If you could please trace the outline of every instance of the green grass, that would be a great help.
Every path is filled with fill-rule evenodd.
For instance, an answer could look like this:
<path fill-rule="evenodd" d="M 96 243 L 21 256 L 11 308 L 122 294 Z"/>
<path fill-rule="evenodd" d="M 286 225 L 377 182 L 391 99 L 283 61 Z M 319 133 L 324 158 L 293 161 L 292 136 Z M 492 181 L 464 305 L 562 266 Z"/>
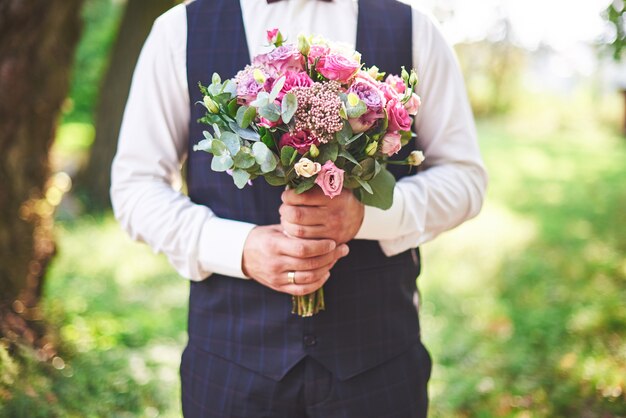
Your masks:
<path fill-rule="evenodd" d="M 431 417 L 453 418 L 470 417 L 626 417 L 626 166 L 626 139 L 605 128 L 611 117 L 577 111 L 581 118 L 570 117 L 561 102 L 549 107 L 544 105 L 542 113 L 518 109 L 516 117 L 505 120 L 484 120 L 479 123 L 481 145 L 491 179 L 486 205 L 479 217 L 423 246 L 424 271 L 418 282 L 422 290 L 422 320 L 424 339 L 435 361 L 431 384 Z M 15 364 L 0 351 L 0 417 L 179 417 L 178 363 L 184 346 L 188 284 L 174 273 L 163 257 L 154 255 L 146 246 L 129 241 L 109 215 L 99 219 L 85 216 L 77 220 L 57 223 L 58 254 L 50 269 L 46 286 L 45 313 L 61 335 L 58 368 L 35 362 Z M 538 104 L 529 100 L 528 109 Z M 64 148 L 73 148 L 68 139 Z"/>

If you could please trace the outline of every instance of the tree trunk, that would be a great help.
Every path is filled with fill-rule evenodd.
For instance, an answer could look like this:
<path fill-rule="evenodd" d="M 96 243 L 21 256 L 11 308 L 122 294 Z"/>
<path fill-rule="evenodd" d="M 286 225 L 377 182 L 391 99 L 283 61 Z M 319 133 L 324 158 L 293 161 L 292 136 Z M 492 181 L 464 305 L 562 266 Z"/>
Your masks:
<path fill-rule="evenodd" d="M 96 125 L 96 134 L 94 143 L 92 147 L 88 164 L 78 175 L 75 183 L 79 193 L 85 197 L 87 205 L 93 210 L 100 210 L 110 208 L 109 192 L 110 184 L 110 168 L 115 152 L 124 109 L 130 87 L 133 71 L 142 46 L 156 17 L 178 2 L 174 0 L 128 0 L 112 52 L 108 69 L 101 85 L 95 121 Z"/>
<path fill-rule="evenodd" d="M 40 2 L 17 0 L 1 0 L 0 5 L 0 337 L 14 342 L 37 344 L 41 333 L 41 314 L 38 309 L 45 269 L 54 252 L 52 232 L 54 205 L 58 204 L 60 188 L 50 184 L 48 154 L 54 138 L 58 114 L 67 93 L 74 52 L 79 39 L 81 27 L 80 12 L 81 0 L 51 0 Z"/>

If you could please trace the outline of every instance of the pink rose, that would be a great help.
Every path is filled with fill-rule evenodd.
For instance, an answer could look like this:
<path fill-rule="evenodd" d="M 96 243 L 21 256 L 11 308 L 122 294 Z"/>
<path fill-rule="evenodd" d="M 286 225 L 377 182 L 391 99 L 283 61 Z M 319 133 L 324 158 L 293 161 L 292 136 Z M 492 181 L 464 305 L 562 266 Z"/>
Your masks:
<path fill-rule="evenodd" d="M 386 78 L 385 83 L 391 86 L 397 93 L 402 94 L 406 91 L 406 86 L 403 81 L 402 78 L 396 75 L 390 75 Z"/>
<path fill-rule="evenodd" d="M 397 153 L 401 148 L 401 135 L 396 132 L 389 132 L 382 138 L 382 145 L 381 149 L 382 153 L 387 154 L 385 155 L 391 156 Z"/>
<path fill-rule="evenodd" d="M 409 115 L 413 116 L 417 115 L 418 112 L 421 105 L 421 100 L 420 98 L 417 94 L 413 93 L 410 99 L 404 104 L 405 108 L 409 114 Z"/>
<path fill-rule="evenodd" d="M 314 81 L 310 78 L 306 72 L 301 72 L 287 71 L 285 75 L 285 82 L 283 87 L 279 93 L 277 98 L 280 102 L 286 94 L 291 90 L 296 87 L 309 87 L 313 85 Z M 276 81 L 277 80 L 273 78 L 269 78 L 266 82 L 264 88 L 267 92 L 271 91 Z"/>
<path fill-rule="evenodd" d="M 309 151 L 311 145 L 315 144 L 316 146 L 319 145 L 319 141 L 307 131 L 300 131 L 293 133 L 284 133 L 281 137 L 279 141 L 279 147 L 290 146 L 296 149 L 297 152 L 302 155 Z"/>
<path fill-rule="evenodd" d="M 383 93 L 387 101 L 394 99 L 400 100 L 402 97 L 392 86 L 386 83 L 381 83 L 379 87 L 380 89 Z"/>
<path fill-rule="evenodd" d="M 330 55 L 323 56 L 319 59 L 316 70 L 325 77 L 330 80 L 335 80 L 344 83 L 348 81 L 358 70 L 360 68 L 360 64 L 354 60 L 345 57 L 345 56 L 331 53 Z"/>
<path fill-rule="evenodd" d="M 279 74 L 283 74 L 287 71 L 294 71 L 298 72 L 303 70 L 303 57 L 294 45 L 282 45 L 267 53 L 256 56 L 253 61 L 253 65 L 258 66 L 265 66 L 266 68 L 273 69 L 276 75 Z"/>
<path fill-rule="evenodd" d="M 322 190 L 325 195 L 332 199 L 333 198 L 341 193 L 343 186 L 344 174 L 344 170 L 337 168 L 333 162 L 329 160 L 322 167 L 315 180 L 315 182 Z"/>
<path fill-rule="evenodd" d="M 309 52 L 308 57 L 309 64 L 313 65 L 314 64 L 316 59 L 329 54 L 330 52 L 330 48 L 326 46 L 320 45 L 312 45 Z"/>
<path fill-rule="evenodd" d="M 400 101 L 396 99 L 391 99 L 387 104 L 386 108 L 388 116 L 388 130 L 391 131 L 400 131 L 398 130 L 406 131 L 410 130 L 411 126 L 411 118 L 409 114 L 403 105 Z"/>
<path fill-rule="evenodd" d="M 271 30 L 267 30 L 267 37 L 268 43 L 273 44 L 277 41 L 279 29 L 277 28 Z"/>

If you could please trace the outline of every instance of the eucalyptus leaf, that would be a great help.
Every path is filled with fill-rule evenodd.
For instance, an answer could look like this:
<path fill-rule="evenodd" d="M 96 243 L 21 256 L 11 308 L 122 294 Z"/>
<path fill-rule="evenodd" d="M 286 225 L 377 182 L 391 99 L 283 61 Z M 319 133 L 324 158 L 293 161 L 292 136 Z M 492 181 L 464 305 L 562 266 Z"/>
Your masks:
<path fill-rule="evenodd" d="M 372 194 L 370 194 L 364 190 L 359 190 L 357 196 L 362 203 L 366 205 L 376 207 L 385 210 L 390 208 L 393 203 L 393 192 L 396 181 L 393 175 L 388 170 L 384 169 L 368 183 L 372 190 Z"/>
<path fill-rule="evenodd" d="M 256 162 L 256 160 L 250 149 L 247 147 L 242 147 L 239 151 L 234 158 L 234 166 L 237 168 L 247 169 L 253 166 Z"/>
<path fill-rule="evenodd" d="M 367 107 L 363 101 L 359 100 L 359 101 L 356 106 L 349 106 L 351 105 L 346 106 L 346 111 L 348 118 L 357 118 L 361 116 L 367 112 Z"/>
<path fill-rule="evenodd" d="M 248 127 L 256 115 L 256 108 L 251 106 L 250 107 L 246 106 L 242 106 L 237 110 L 236 119 L 238 126 L 244 129 L 248 128 Z"/>
<path fill-rule="evenodd" d="M 201 132 L 203 133 L 204 138 L 209 139 L 213 139 L 213 137 L 210 132 L 206 131 Z"/>
<path fill-rule="evenodd" d="M 238 136 L 231 132 L 223 132 L 220 138 L 221 141 L 225 144 L 229 151 L 232 156 L 236 155 L 239 151 L 241 146 L 241 142 Z"/>
<path fill-rule="evenodd" d="M 265 179 L 267 183 L 273 186 L 282 186 L 286 185 L 286 179 L 282 176 L 276 175 L 275 172 L 271 172 L 264 175 L 264 179 Z"/>
<path fill-rule="evenodd" d="M 217 123 L 213 123 L 214 134 L 216 138 L 219 138 L 221 135 L 221 131 Z"/>
<path fill-rule="evenodd" d="M 194 145 L 193 148 L 194 151 L 200 151 L 211 152 L 212 147 L 211 146 L 212 139 L 204 139 L 200 141 L 199 140 L 198 144 Z"/>
<path fill-rule="evenodd" d="M 230 153 L 228 147 L 222 141 L 218 139 L 214 139 L 212 142 L 211 147 L 211 151 L 215 156 L 230 155 Z"/>
<path fill-rule="evenodd" d="M 277 160 L 275 156 L 269 148 L 262 142 L 254 142 L 252 149 L 256 163 L 260 165 L 262 173 L 267 173 L 272 171 L 276 168 Z"/>
<path fill-rule="evenodd" d="M 236 122 L 229 122 L 229 126 L 232 130 L 234 132 L 240 137 L 246 140 L 253 141 L 258 141 L 260 138 L 259 134 L 250 128 L 246 129 L 242 129 Z"/>
<path fill-rule="evenodd" d="M 223 172 L 227 170 L 232 168 L 233 164 L 233 161 L 230 155 L 227 154 L 218 156 L 216 155 L 212 158 L 211 165 L 211 170 L 218 172 Z"/>
<path fill-rule="evenodd" d="M 271 103 L 270 97 L 268 93 L 266 92 L 260 92 L 254 101 L 250 103 L 250 105 L 259 108 Z"/>
<path fill-rule="evenodd" d="M 260 116 L 272 122 L 277 122 L 281 116 L 281 112 L 279 106 L 274 103 L 270 103 L 260 108 L 259 107 L 258 112 Z"/>
<path fill-rule="evenodd" d="M 227 109 L 228 107 L 228 112 L 231 117 L 235 117 L 238 111 L 239 106 L 237 102 L 237 99 L 232 99 L 228 104 Z"/>
<path fill-rule="evenodd" d="M 295 113 L 297 109 L 297 97 L 292 93 L 288 93 L 282 98 L 281 109 L 281 113 L 283 122 L 287 124 L 291 120 Z"/>
<path fill-rule="evenodd" d="M 239 189 L 243 189 L 250 179 L 250 175 L 247 171 L 240 169 L 234 169 L 232 173 L 232 176 L 235 184 Z"/>
<path fill-rule="evenodd" d="M 275 100 L 285 84 L 286 78 L 285 76 L 282 76 L 275 82 L 269 96 L 269 101 L 272 102 Z"/>
<path fill-rule="evenodd" d="M 222 92 L 230 94 L 230 98 L 235 98 L 237 95 L 237 85 L 233 80 L 229 79 L 224 83 L 222 88 Z"/>

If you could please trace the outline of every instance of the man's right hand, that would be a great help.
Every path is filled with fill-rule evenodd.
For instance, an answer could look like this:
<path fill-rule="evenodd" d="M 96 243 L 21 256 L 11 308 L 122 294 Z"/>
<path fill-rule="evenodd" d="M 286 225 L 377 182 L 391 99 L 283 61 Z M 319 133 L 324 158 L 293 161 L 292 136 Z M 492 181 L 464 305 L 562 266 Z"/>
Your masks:
<path fill-rule="evenodd" d="M 326 239 L 317 240 L 296 238 L 285 235 L 281 226 L 277 225 L 259 226 L 252 229 L 244 245 L 242 264 L 243 271 L 245 275 L 274 290 L 298 296 L 311 293 L 322 287 L 331 274 L 329 272 L 338 259 L 347 255 L 349 251 L 347 245 L 343 244 L 337 247 L 334 241 Z M 295 284 L 290 283 L 288 272 L 295 272 Z"/>

